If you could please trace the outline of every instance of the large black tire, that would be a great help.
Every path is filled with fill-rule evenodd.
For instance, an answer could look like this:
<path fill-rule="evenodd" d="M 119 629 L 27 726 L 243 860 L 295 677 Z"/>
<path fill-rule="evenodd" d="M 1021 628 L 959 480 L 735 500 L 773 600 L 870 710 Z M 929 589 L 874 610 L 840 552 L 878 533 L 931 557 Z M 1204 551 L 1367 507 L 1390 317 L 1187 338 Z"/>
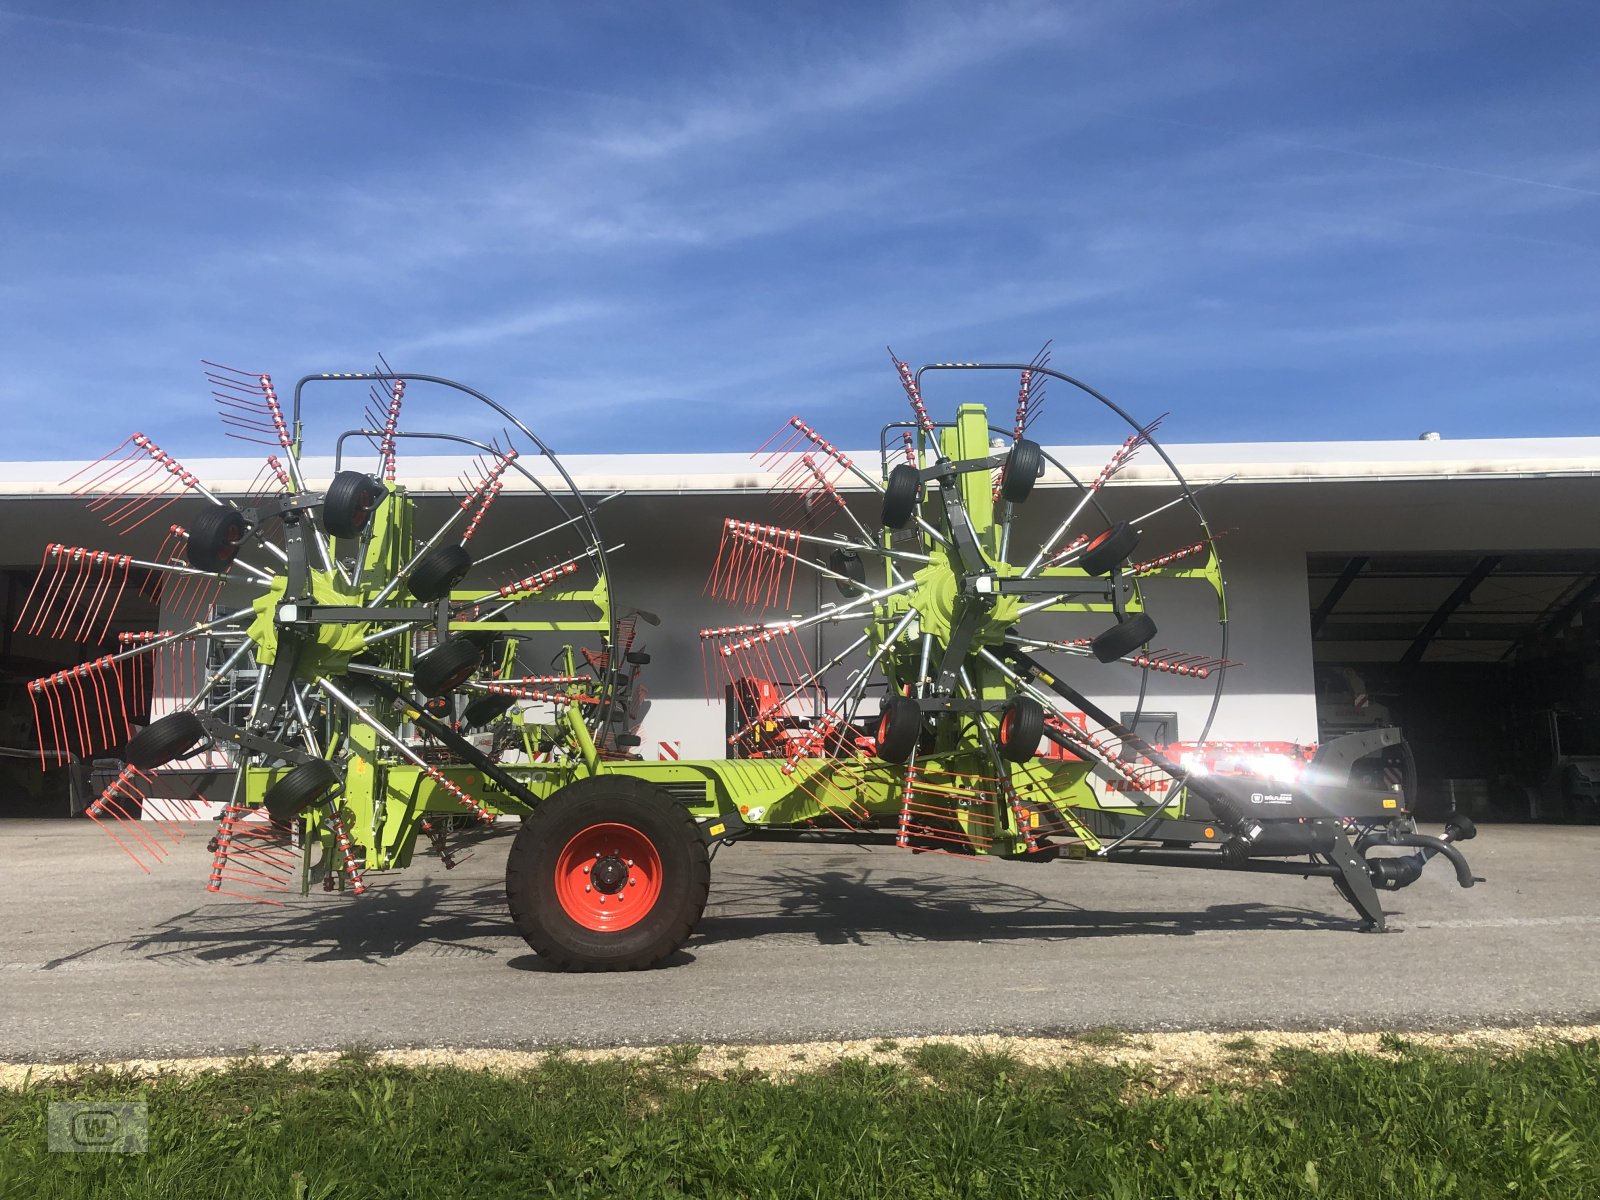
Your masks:
<path fill-rule="evenodd" d="M 1091 576 L 1105 575 L 1128 558 L 1139 542 L 1139 532 L 1126 522 L 1118 522 L 1092 539 L 1079 555 L 1077 564 Z"/>
<path fill-rule="evenodd" d="M 142 770 L 150 770 L 175 760 L 187 757 L 208 737 L 198 716 L 191 712 L 181 711 L 166 715 L 134 734 L 125 745 L 122 756 L 126 763 Z"/>
<path fill-rule="evenodd" d="M 903 528 L 911 518 L 913 512 L 921 497 L 921 482 L 918 470 L 910 464 L 902 463 L 892 469 L 887 481 L 881 508 L 881 522 L 884 527 L 897 530 Z"/>
<path fill-rule="evenodd" d="M 357 471 L 341 471 L 335 476 L 325 494 L 322 511 L 322 525 L 330 537 L 341 539 L 356 538 L 365 528 L 373 511 L 385 495 L 386 490 L 383 484 L 365 473 Z"/>
<path fill-rule="evenodd" d="M 293 820 L 313 805 L 326 798 L 341 782 L 338 772 L 325 760 L 317 759 L 296 766 L 269 787 L 264 798 L 264 806 L 272 819 L 280 824 Z"/>
<path fill-rule="evenodd" d="M 413 665 L 413 682 L 418 691 L 430 698 L 444 696 L 461 686 L 481 665 L 482 652 L 479 646 L 464 638 L 453 638 L 439 644 L 416 659 Z"/>
<path fill-rule="evenodd" d="M 1094 637 L 1091 643 L 1091 649 L 1096 658 L 1104 664 L 1119 659 L 1146 644 L 1156 635 L 1157 627 L 1147 613 L 1136 613 Z"/>
<path fill-rule="evenodd" d="M 828 568 L 839 575 L 844 575 L 846 579 L 835 580 L 835 584 L 842 597 L 851 598 L 864 593 L 866 577 L 865 565 L 859 554 L 854 549 L 838 548 L 830 552 Z"/>
<path fill-rule="evenodd" d="M 903 696 L 889 696 L 885 701 L 879 715 L 875 736 L 877 756 L 884 761 L 895 763 L 905 762 L 917 746 L 922 730 L 922 716 L 920 707 L 915 698 Z"/>
<path fill-rule="evenodd" d="M 447 596 L 452 589 L 465 578 L 472 566 L 472 557 L 465 548 L 456 543 L 442 543 L 431 548 L 421 556 L 410 574 L 407 585 L 413 597 L 425 603 L 431 603 Z"/>
<path fill-rule="evenodd" d="M 539 805 L 519 830 L 507 858 L 506 898 L 515 927 L 535 952 L 562 969 L 578 971 L 638 970 L 654 966 L 681 948 L 691 936 L 703 912 L 709 889 L 709 855 L 693 816 L 666 793 L 642 780 L 622 776 L 596 776 L 565 786 Z M 644 901 L 643 907 L 625 908 L 627 898 Z"/>
<path fill-rule="evenodd" d="M 1013 444 L 1007 456 L 1002 483 L 1002 497 L 1008 502 L 1019 503 L 1027 499 L 1042 471 L 1044 463 L 1043 452 L 1039 444 L 1027 439 L 1018 439 Z"/>
<path fill-rule="evenodd" d="M 202 510 L 188 525 L 188 537 L 184 551 L 186 560 L 195 569 L 211 573 L 223 572 L 231 566 L 242 543 L 250 531 L 250 525 L 241 511 L 227 506 L 213 504 Z"/>
<path fill-rule="evenodd" d="M 1045 717 L 1043 706 L 1029 695 L 1015 696 L 1002 712 L 997 738 L 1001 755 L 1012 762 L 1026 763 L 1035 756 L 1043 735 Z"/>

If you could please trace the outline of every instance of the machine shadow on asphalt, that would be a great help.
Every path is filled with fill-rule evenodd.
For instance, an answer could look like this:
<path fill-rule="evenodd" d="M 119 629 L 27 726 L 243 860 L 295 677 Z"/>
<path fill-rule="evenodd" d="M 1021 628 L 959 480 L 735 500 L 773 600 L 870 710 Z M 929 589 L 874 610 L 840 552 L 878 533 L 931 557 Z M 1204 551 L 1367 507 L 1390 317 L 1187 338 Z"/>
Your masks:
<path fill-rule="evenodd" d="M 359 906 L 343 905 L 271 908 L 252 903 L 213 904 L 183 912 L 162 921 L 148 933 L 95 945 L 44 963 L 45 971 L 67 967 L 88 957 L 112 954 L 175 966 L 242 965 L 285 959 L 307 963 L 336 962 L 380 962 L 405 956 L 489 958 L 500 952 L 484 942 L 513 935 L 503 915 L 504 890 L 490 885 L 464 889 L 429 879 L 414 887 L 371 890 Z"/>
<path fill-rule="evenodd" d="M 1349 930 L 1349 920 L 1310 909 L 1260 902 L 1219 903 L 1196 909 L 1087 910 L 1032 888 L 989 877 L 883 875 L 871 867 L 858 871 L 787 866 L 764 874 L 725 873 L 695 939 L 694 948 L 763 939 L 831 946 L 935 941 L 983 943 L 1151 935 L 1184 937 L 1238 931 Z M 147 933 L 85 947 L 42 964 L 47 971 L 110 957 L 176 966 L 241 965 L 274 961 L 383 963 L 403 957 L 489 960 L 504 954 L 514 933 L 502 915 L 503 890 L 495 884 L 463 888 L 453 882 L 426 879 L 415 885 L 371 889 L 359 906 L 313 904 L 280 908 L 228 903 L 189 909 L 165 919 Z M 531 954 L 506 960 L 511 968 L 539 972 L 548 968 Z M 681 950 L 660 964 L 669 967 L 695 962 L 696 955 Z"/>
<path fill-rule="evenodd" d="M 766 877 L 724 877 L 718 888 L 719 912 L 708 912 L 698 931 L 697 946 L 767 937 L 786 938 L 803 937 L 823 945 L 865 945 L 878 941 L 996 942 L 1017 939 L 1069 940 L 1122 935 L 1186 936 L 1234 931 L 1309 930 L 1350 930 L 1351 921 L 1316 910 L 1253 902 L 1215 904 L 1200 910 L 1093 911 L 1063 902 L 1060 897 L 990 877 L 876 877 L 874 873 L 786 868 Z"/>

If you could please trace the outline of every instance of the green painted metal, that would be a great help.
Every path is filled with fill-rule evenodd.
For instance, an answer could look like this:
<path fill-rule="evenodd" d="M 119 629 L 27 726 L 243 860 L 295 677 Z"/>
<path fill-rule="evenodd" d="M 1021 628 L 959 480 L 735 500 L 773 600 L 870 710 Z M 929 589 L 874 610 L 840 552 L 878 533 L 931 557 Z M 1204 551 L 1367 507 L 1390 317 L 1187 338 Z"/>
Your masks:
<path fill-rule="evenodd" d="M 965 661 L 962 693 L 983 710 L 937 716 L 931 742 L 908 767 L 867 758 L 738 759 L 661 762 L 601 758 L 584 715 L 585 684 L 564 685 L 570 699 L 548 720 L 512 711 L 520 753 L 498 765 L 519 786 L 516 791 L 471 764 L 443 761 L 427 769 L 403 760 L 376 731 L 330 707 L 320 713 L 343 784 L 333 803 L 306 812 L 306 836 L 321 847 L 320 863 L 336 861 L 331 816 L 336 811 L 365 871 L 401 869 L 411 863 L 424 820 L 462 815 L 462 804 L 439 780 L 447 780 L 495 815 L 519 816 L 569 783 L 596 774 L 624 775 L 656 784 L 699 818 L 709 838 L 736 838 L 765 830 L 847 826 L 890 830 L 915 786 L 938 787 L 960 797 L 949 817 L 971 852 L 1014 857 L 1030 852 L 1030 837 L 1043 826 L 1070 835 L 1076 852 L 1092 852 L 1101 846 L 1082 816 L 1103 807 L 1090 783 L 1090 763 L 1069 758 L 1003 762 L 994 753 L 1003 704 L 1016 694 L 1016 684 L 975 653 Z M 925 508 L 947 539 L 921 538 L 929 562 L 914 573 L 914 587 L 876 603 L 862 621 L 891 692 L 915 692 L 924 638 L 930 638 L 936 663 L 956 628 L 973 613 L 972 647 L 1000 647 L 1027 598 L 977 596 L 954 559 L 955 531 L 931 484 Z M 499 594 L 483 588 L 457 588 L 443 634 L 592 633 L 611 629 L 610 583 L 602 576 L 594 585 Z M 315 597 L 324 603 L 370 604 L 418 550 L 415 503 L 403 487 L 390 484 L 365 538 L 358 578 L 348 587 L 324 575 L 315 576 Z M 961 470 L 952 481 L 987 573 L 997 580 L 1018 579 L 1024 570 L 1000 553 L 1010 506 L 996 499 L 989 465 Z M 968 404 L 936 436 L 943 461 L 983 463 L 991 457 L 988 414 L 982 405 Z M 338 667 L 359 649 L 362 637 L 387 628 L 375 621 L 319 626 L 311 673 Z M 366 659 L 394 671 L 410 670 L 418 627 L 409 625 L 373 642 Z M 243 796 L 256 805 L 288 768 L 245 765 Z M 363 711 L 401 738 L 417 711 L 371 699 Z M 1169 578 L 1203 582 L 1223 596 L 1216 555 L 1210 551 L 1203 563 L 1158 572 Z M 510 600 L 533 601 L 559 614 L 488 619 L 482 610 Z M 258 602 L 259 618 L 249 631 L 264 662 L 272 660 L 272 605 Z M 1050 613 L 1112 612 L 1109 600 L 1074 597 L 1046 607 Z M 1070 566 L 1045 567 L 1038 575 L 1074 587 L 1089 581 L 1083 570 Z M 510 679 L 515 673 L 516 645 L 511 644 L 485 673 L 489 679 Z M 1144 604 L 1138 580 L 1129 580 L 1122 608 L 1139 612 Z M 580 657 L 570 643 L 561 655 L 567 674 L 580 674 Z M 1186 799 L 1179 789 L 1162 815 L 1183 817 Z M 937 461 L 925 436 L 918 459 L 927 468 Z M 267 598 L 282 596 L 281 576 Z M 308 858 L 305 885 L 315 872 Z"/>

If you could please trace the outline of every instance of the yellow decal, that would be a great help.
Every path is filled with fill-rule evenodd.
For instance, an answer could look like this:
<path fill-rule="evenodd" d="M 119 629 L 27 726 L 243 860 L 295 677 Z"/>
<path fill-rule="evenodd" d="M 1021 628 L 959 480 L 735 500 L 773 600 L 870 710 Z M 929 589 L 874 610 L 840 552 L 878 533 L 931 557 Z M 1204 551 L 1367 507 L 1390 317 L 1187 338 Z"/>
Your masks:
<path fill-rule="evenodd" d="M 712 836 L 719 836 L 724 833 L 726 828 L 724 824 L 720 822 L 709 827 L 707 832 Z"/>

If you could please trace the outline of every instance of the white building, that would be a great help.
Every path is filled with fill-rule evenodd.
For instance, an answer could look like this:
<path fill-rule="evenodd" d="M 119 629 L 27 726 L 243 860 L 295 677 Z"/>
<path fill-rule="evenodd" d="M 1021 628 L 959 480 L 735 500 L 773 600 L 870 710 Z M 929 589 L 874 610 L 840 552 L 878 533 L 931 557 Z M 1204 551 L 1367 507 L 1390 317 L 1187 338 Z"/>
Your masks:
<path fill-rule="evenodd" d="M 1414 744 L 1426 790 L 1452 790 L 1466 804 L 1546 785 L 1554 763 L 1536 739 L 1549 712 L 1560 711 L 1567 754 L 1600 754 L 1594 733 L 1600 703 L 1600 437 L 1559 439 L 1167 445 L 1217 532 L 1228 593 L 1229 671 L 1212 738 L 1315 742 L 1322 721 L 1364 720 L 1388 710 Z M 743 454 L 563 456 L 563 464 L 590 498 L 621 490 L 598 514 L 606 542 L 627 544 L 613 559 L 612 583 L 620 606 L 637 605 L 661 616 L 661 627 L 640 626 L 640 644 L 654 656 L 644 675 L 653 699 L 640 731 L 648 757 L 660 743 L 675 743 L 683 757 L 720 757 L 727 751 L 720 698 L 706 702 L 697 629 L 724 619 L 701 595 L 726 515 L 769 520 L 771 479 Z M 60 809 L 58 793 L 42 800 L 25 681 L 100 652 L 12 630 L 48 542 L 126 550 L 61 482 L 83 463 L 0 463 L 0 562 L 8 580 L 0 662 L 4 797 L 12 811 Z M 1193 738 L 1204 720 L 1210 690 L 1158 675 L 1142 707 L 1175 717 L 1168 739 Z M 417 495 L 441 494 L 458 485 L 459 462 L 417 458 L 405 464 L 400 478 Z M 1112 483 L 1107 504 L 1136 506 L 1170 480 L 1165 472 L 1136 464 Z M 219 494 L 242 491 L 257 472 L 259 458 L 189 463 Z M 1203 653 L 1216 633 L 1202 604 L 1193 612 L 1157 614 L 1165 636 L 1201 638 Z M 1134 707 L 1136 675 L 1097 678 L 1092 694 L 1111 711 Z M 1092 477 L 1108 456 L 1104 447 L 1054 449 L 1073 473 Z M 1047 521 L 1066 481 L 1051 472 L 1028 503 Z M 155 611 L 127 606 L 115 628 L 156 628 Z M 306 460 L 312 482 L 332 474 L 330 461 Z M 869 517 L 876 503 L 863 489 L 851 500 Z"/>

